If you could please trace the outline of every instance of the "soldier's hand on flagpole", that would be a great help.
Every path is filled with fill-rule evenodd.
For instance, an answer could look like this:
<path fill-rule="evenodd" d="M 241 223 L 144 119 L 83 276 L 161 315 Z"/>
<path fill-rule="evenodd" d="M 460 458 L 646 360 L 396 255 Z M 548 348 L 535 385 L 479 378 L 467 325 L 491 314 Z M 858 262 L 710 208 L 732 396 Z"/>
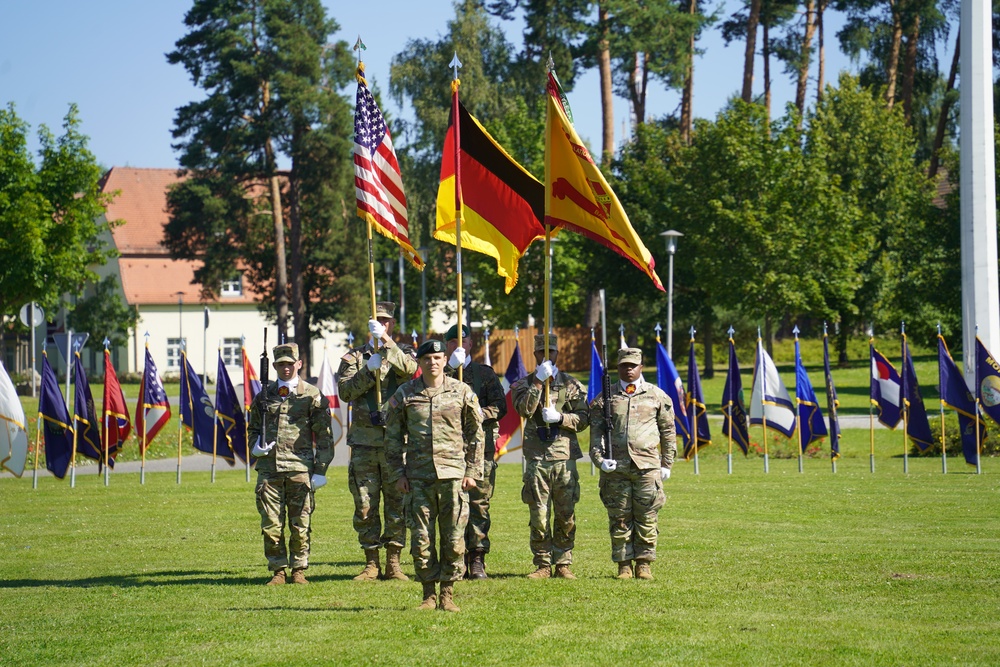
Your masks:
<path fill-rule="evenodd" d="M 600 467 L 603 472 L 609 473 L 615 471 L 617 467 L 617 461 L 610 459 L 604 459 L 601 463 Z"/>
<path fill-rule="evenodd" d="M 562 422 L 562 414 L 551 405 L 542 408 L 542 415 L 543 421 L 548 424 L 554 424 Z"/>
<path fill-rule="evenodd" d="M 465 363 L 466 357 L 466 350 L 462 347 L 457 347 L 449 359 L 449 366 L 454 369 L 457 369 Z"/>
<path fill-rule="evenodd" d="M 386 332 L 386 327 L 375 319 L 373 319 L 368 322 L 369 331 L 375 340 L 377 341 L 382 339 Z"/>
<path fill-rule="evenodd" d="M 397 481 L 395 485 L 397 490 L 401 493 L 410 493 L 410 486 L 408 480 L 406 476 L 401 476 Z"/>
<path fill-rule="evenodd" d="M 381 368 L 382 359 L 381 355 L 377 353 L 373 353 L 366 363 L 368 370 L 374 372 Z"/>
<path fill-rule="evenodd" d="M 251 452 L 254 457 L 260 457 L 265 456 L 272 450 L 276 443 L 274 440 L 266 445 L 262 445 L 263 439 L 260 435 Z"/>
<path fill-rule="evenodd" d="M 463 477 L 461 485 L 463 491 L 468 491 L 477 486 L 475 479 L 468 477 Z"/>
<path fill-rule="evenodd" d="M 669 480 L 671 473 L 671 469 L 664 467 L 660 468 L 661 481 Z"/>
<path fill-rule="evenodd" d="M 536 368 L 535 375 L 537 379 L 544 383 L 548 379 L 554 375 L 554 366 L 550 360 L 545 360 Z"/>
<path fill-rule="evenodd" d="M 313 474 L 310 479 L 312 490 L 314 491 L 326 485 L 327 481 L 326 476 L 317 474 Z"/>

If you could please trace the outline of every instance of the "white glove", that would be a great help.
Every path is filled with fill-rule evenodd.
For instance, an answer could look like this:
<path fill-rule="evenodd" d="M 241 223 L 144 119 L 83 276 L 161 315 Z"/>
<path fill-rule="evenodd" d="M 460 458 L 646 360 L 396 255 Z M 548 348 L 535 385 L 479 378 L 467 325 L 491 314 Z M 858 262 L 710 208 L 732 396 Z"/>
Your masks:
<path fill-rule="evenodd" d="M 386 330 L 384 325 L 379 322 L 375 319 L 371 319 L 373 320 L 369 320 L 368 325 L 369 331 L 376 340 L 378 340 L 382 338 Z"/>
<path fill-rule="evenodd" d="M 550 406 L 547 406 L 542 408 L 542 417 L 544 422 L 548 424 L 553 424 L 559 422 L 562 418 L 562 414 L 554 408 Z"/>
<path fill-rule="evenodd" d="M 552 370 L 551 377 L 555 378 L 558 375 L 559 371 L 558 367 L 553 364 L 552 366 Z"/>
<path fill-rule="evenodd" d="M 537 366 L 535 374 L 538 379 L 543 383 L 554 375 L 554 366 L 550 360 L 546 360 L 541 364 Z"/>
<path fill-rule="evenodd" d="M 327 481 L 325 475 L 313 474 L 311 477 L 311 486 L 313 491 L 314 491 L 326 485 Z"/>
<path fill-rule="evenodd" d="M 381 355 L 377 353 L 373 353 L 366 363 L 367 369 L 373 372 L 377 371 L 381 367 L 382 359 Z"/>
<path fill-rule="evenodd" d="M 660 468 L 661 481 L 669 479 L 671 474 L 671 469 L 664 467 Z"/>
<path fill-rule="evenodd" d="M 611 472 L 617 469 L 617 461 L 609 459 L 604 459 L 601 463 L 600 467 L 603 472 Z"/>
<path fill-rule="evenodd" d="M 449 362 L 449 366 L 454 369 L 457 369 L 465 363 L 466 357 L 466 350 L 462 347 L 457 347 L 451 355 Z"/>
<path fill-rule="evenodd" d="M 262 436 L 260 436 L 251 451 L 251 454 L 255 457 L 259 457 L 266 456 L 274 447 L 276 443 L 275 441 L 269 442 L 266 446 L 262 446 Z"/>

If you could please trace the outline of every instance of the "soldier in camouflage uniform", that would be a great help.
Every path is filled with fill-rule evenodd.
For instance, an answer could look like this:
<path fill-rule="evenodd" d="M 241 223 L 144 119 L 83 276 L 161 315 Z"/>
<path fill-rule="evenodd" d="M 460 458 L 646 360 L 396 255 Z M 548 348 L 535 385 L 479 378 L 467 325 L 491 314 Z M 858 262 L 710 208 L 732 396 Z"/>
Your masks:
<path fill-rule="evenodd" d="M 407 580 L 400 567 L 399 558 L 405 542 L 405 525 L 402 496 L 389 481 L 385 455 L 385 415 L 376 397 L 375 369 L 379 370 L 381 381 L 381 399 L 383 403 L 404 383 L 416 373 L 417 366 L 411 345 L 396 345 L 391 336 L 394 325 L 395 303 L 381 302 L 376 305 L 376 319 L 369 322 L 369 330 L 380 347 L 376 349 L 371 342 L 351 350 L 342 358 L 338 373 L 340 397 L 352 403 L 352 419 L 348 434 L 351 456 L 348 469 L 349 485 L 355 504 L 353 523 L 366 558 L 364 569 L 354 579 L 358 581 L 378 580 L 382 574 L 378 549 L 384 546 L 387 552 L 385 579 Z M 380 499 L 384 510 L 384 533 L 380 513 Z"/>
<path fill-rule="evenodd" d="M 496 473 L 495 444 L 499 434 L 499 420 L 505 416 L 507 411 L 506 397 L 500 381 L 492 368 L 471 360 L 472 341 L 469 328 L 463 324 L 462 348 L 458 347 L 458 328 L 456 324 L 447 331 L 445 338 L 449 363 L 446 373 L 449 377 L 457 377 L 457 368 L 463 364 L 463 380 L 476 394 L 483 412 L 483 427 L 485 438 L 483 479 L 473 488 L 469 490 L 470 516 L 465 536 L 466 552 L 466 579 L 488 579 L 485 569 L 485 556 L 490 550 L 489 531 L 491 523 L 490 504 L 494 489 Z"/>
<path fill-rule="evenodd" d="M 386 452 L 391 478 L 398 491 L 407 498 L 407 521 L 411 534 L 411 551 L 417 580 L 423 584 L 423 599 L 419 609 L 433 609 L 436 603 L 435 584 L 440 581 L 440 609 L 456 612 L 460 610 L 453 602 L 453 584 L 464 575 L 464 536 L 469 515 L 469 492 L 483 476 L 483 436 L 480 405 L 475 393 L 465 384 L 444 374 L 446 359 L 444 342 L 432 339 L 421 344 L 417 352 L 422 376 L 401 386 L 389 400 Z M 440 549 L 434 542 L 435 535 L 439 535 Z"/>
<path fill-rule="evenodd" d="M 575 537 L 575 505 L 580 499 L 580 486 L 575 459 L 582 457 L 576 434 L 588 427 L 586 392 L 577 380 L 557 369 L 554 364 L 557 357 L 557 341 L 555 335 L 549 334 L 550 360 L 545 359 L 544 334 L 535 335 L 536 372 L 521 379 L 511 387 L 513 407 L 525 420 L 523 439 L 523 455 L 527 462 L 523 478 L 522 501 L 530 507 L 530 545 L 536 570 L 526 576 L 535 580 L 552 576 L 551 565 L 555 565 L 555 577 L 575 579 L 570 568 Z M 544 385 L 548 379 L 551 383 L 549 389 L 551 406 L 543 405 Z M 551 517 L 549 510 L 550 499 L 552 503 Z"/>
<path fill-rule="evenodd" d="M 249 442 L 256 442 L 251 453 L 256 458 L 257 482 L 255 490 L 257 507 L 260 514 L 265 556 L 272 575 L 268 585 L 285 584 L 290 550 L 292 571 L 289 583 L 304 584 L 310 549 L 310 519 L 314 504 L 314 491 L 326 483 L 325 473 L 333 457 L 333 442 L 328 400 L 316 387 L 299 379 L 298 372 L 302 367 L 297 344 L 284 344 L 273 348 L 274 366 L 278 377 L 258 394 L 251 406 L 248 430 Z M 285 544 L 284 531 L 286 515 L 289 527 L 288 550 Z M 266 410 L 266 432 L 262 433 L 262 418 Z"/>
<path fill-rule="evenodd" d="M 590 412 L 591 436 L 590 458 L 601 470 L 599 485 L 601 498 L 608 511 L 612 558 L 618 565 L 618 579 L 628 579 L 633 577 L 632 561 L 635 560 L 635 576 L 640 579 L 652 580 L 651 563 L 655 560 L 658 529 L 658 512 L 665 504 L 663 482 L 669 478 L 676 451 L 674 412 L 670 398 L 658 387 L 642 380 L 642 351 L 636 348 L 625 348 L 618 351 L 618 381 L 611 388 L 611 458 L 604 458 L 604 444 L 608 429 L 604 414 L 604 398 L 601 394 L 593 401 Z"/>

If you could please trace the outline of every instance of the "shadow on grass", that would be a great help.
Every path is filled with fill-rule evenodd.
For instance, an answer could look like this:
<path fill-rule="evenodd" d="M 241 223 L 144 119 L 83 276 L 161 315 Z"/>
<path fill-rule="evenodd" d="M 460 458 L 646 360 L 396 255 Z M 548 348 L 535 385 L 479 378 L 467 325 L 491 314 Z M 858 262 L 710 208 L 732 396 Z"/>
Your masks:
<path fill-rule="evenodd" d="M 112 575 L 74 579 L 8 579 L 0 580 L 0 589 L 11 588 L 62 587 L 65 588 L 84 588 L 110 586 L 123 588 L 178 585 L 187 586 L 200 584 L 234 586 L 254 586 L 263 585 L 270 577 L 262 567 L 262 574 L 255 576 L 239 576 L 216 571 L 164 571 L 138 574 Z M 350 579 L 350 575 L 316 575 L 310 574 L 308 578 L 313 582 L 346 580 Z"/>

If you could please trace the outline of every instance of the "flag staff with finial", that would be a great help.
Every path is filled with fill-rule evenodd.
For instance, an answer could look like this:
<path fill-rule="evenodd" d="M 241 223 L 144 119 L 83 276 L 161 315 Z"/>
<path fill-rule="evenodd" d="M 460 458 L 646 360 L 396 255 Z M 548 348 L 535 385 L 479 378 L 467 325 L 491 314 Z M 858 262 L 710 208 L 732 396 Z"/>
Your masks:
<path fill-rule="evenodd" d="M 941 367 L 940 356 L 939 357 L 939 387 L 941 388 L 940 411 L 942 470 L 942 474 L 947 474 L 946 446 L 945 425 L 945 411 L 944 388 L 944 380 Z M 942 341 L 942 328 L 939 321 L 936 326 L 938 339 Z"/>
<path fill-rule="evenodd" d="M 104 437 L 103 448 L 104 481 L 105 486 L 109 486 L 110 481 L 109 476 L 109 469 L 108 465 L 109 461 L 109 453 L 110 443 Z M 104 429 L 104 433 L 108 433 L 108 413 L 106 407 L 103 415 Z M 107 337 L 104 337 L 103 344 L 105 353 L 108 353 L 110 341 Z"/>
<path fill-rule="evenodd" d="M 78 449 L 78 445 L 79 419 L 74 406 L 73 414 L 70 420 L 73 426 L 72 452 L 70 460 L 71 471 L 70 474 L 70 487 L 74 489 L 76 478 L 76 457 Z M 72 340 L 73 353 L 66 356 L 67 364 L 67 406 L 69 406 L 69 382 L 70 372 L 69 370 L 72 365 L 73 357 L 78 355 L 79 347 L 79 340 L 73 340 L 72 331 L 67 340 L 67 350 Z M 78 386 L 77 391 L 80 391 Z"/>
<path fill-rule="evenodd" d="M 690 378 L 692 373 L 689 368 L 689 373 L 688 390 L 684 398 L 686 406 L 686 411 L 691 421 L 690 430 L 693 446 L 693 454 L 694 474 L 699 475 L 699 428 L 697 412 L 699 406 L 696 406 L 694 402 L 694 396 Z M 694 350 L 696 330 L 693 325 L 689 328 L 691 354 L 688 356 L 692 364 L 694 361 Z"/>
<path fill-rule="evenodd" d="M 729 382 L 731 396 L 726 397 L 729 409 L 728 432 L 727 467 L 727 473 L 731 475 L 733 470 L 732 461 L 732 454 L 733 436 L 732 431 L 734 419 L 733 414 L 734 397 L 732 394 L 732 382 Z M 730 346 L 734 345 L 733 338 L 735 331 L 731 324 L 727 332 Z M 729 372 L 732 373 L 732 368 Z"/>
<path fill-rule="evenodd" d="M 461 120 L 459 105 L 459 93 L 460 81 L 458 71 L 462 66 L 456 51 L 449 65 L 453 72 L 453 78 L 451 83 L 452 99 L 452 114 L 455 138 L 454 143 L 455 183 L 456 266 L 457 290 L 456 294 L 457 322 L 457 348 L 463 348 L 463 278 L 462 255 L 462 222 L 463 206 L 461 180 L 461 134 L 460 130 Z M 460 364 L 457 370 L 459 381 L 464 381 L 463 374 L 464 364 Z"/>
<path fill-rule="evenodd" d="M 870 399 L 869 411 L 870 421 L 870 472 L 874 474 L 875 470 L 874 430 L 874 417 L 875 403 Z M 869 374 L 871 378 L 869 382 L 874 382 L 873 369 L 871 366 L 874 360 L 874 342 L 873 323 L 868 330 L 870 349 L 870 363 Z"/>
<path fill-rule="evenodd" d="M 901 371 L 900 403 L 903 425 L 903 469 L 904 475 L 908 473 L 908 450 L 907 445 L 908 431 L 909 401 L 907 395 L 908 382 L 913 382 L 912 378 L 908 378 L 907 367 L 907 357 L 908 351 L 907 340 L 905 330 L 905 322 L 901 322 L 901 341 L 902 348 Z"/>
<path fill-rule="evenodd" d="M 755 368 L 755 375 L 760 372 L 761 390 L 760 401 L 763 445 L 764 455 L 764 472 L 769 474 L 769 454 L 767 436 L 767 423 L 765 403 L 766 389 L 766 369 L 763 360 L 763 351 L 760 327 L 758 325 L 757 354 L 757 368 Z"/>
<path fill-rule="evenodd" d="M 797 451 L 798 469 L 799 473 L 803 473 L 803 457 L 802 452 L 804 446 L 801 419 L 801 412 L 800 408 L 801 404 L 800 391 L 798 379 L 796 377 L 796 394 L 795 401 L 796 407 L 795 411 L 796 431 L 795 444 Z M 796 351 L 796 363 L 798 363 L 799 351 L 799 336 L 800 330 L 796 324 L 793 328 L 793 332 Z"/>

